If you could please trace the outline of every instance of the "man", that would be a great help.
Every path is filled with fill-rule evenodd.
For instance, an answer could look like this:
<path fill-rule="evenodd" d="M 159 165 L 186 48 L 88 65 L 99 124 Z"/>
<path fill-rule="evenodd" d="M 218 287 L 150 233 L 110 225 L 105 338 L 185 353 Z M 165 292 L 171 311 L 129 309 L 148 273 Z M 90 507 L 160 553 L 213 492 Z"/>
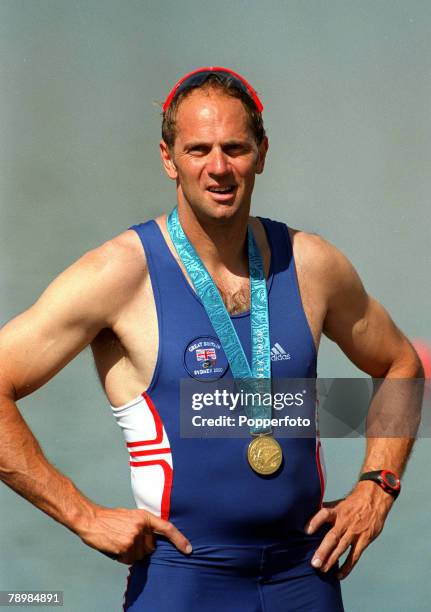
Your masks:
<path fill-rule="evenodd" d="M 6 325 L 0 335 L 0 436 L 0 476 L 6 484 L 77 534 L 88 545 L 132 567 L 125 604 L 127 610 L 232 611 L 342 610 L 339 580 L 349 574 L 365 547 L 378 535 L 399 490 L 397 475 L 403 471 L 412 443 L 406 438 L 369 439 L 362 473 L 379 472 L 358 483 L 345 499 L 322 506 L 324 483 L 316 440 L 274 440 L 268 431 L 254 431 L 254 441 L 273 443 L 278 463 L 267 475 L 260 473 L 258 462 L 242 439 L 185 439 L 179 433 L 179 379 L 215 380 L 238 375 L 228 344 L 235 334 L 247 364 L 254 363 L 256 345 L 251 327 L 256 263 L 270 324 L 262 322 L 263 354 L 271 346 L 288 346 L 296 358 L 270 362 L 272 378 L 315 378 L 317 350 L 322 332 L 335 341 L 355 364 L 373 377 L 412 378 L 422 375 L 417 354 L 381 306 L 366 293 L 353 267 L 339 251 L 317 236 L 249 216 L 255 177 L 263 171 L 268 144 L 262 121 L 262 105 L 254 89 L 239 75 L 223 67 L 197 70 L 180 81 L 165 101 L 160 149 L 165 172 L 176 184 L 178 213 L 137 226 L 88 253 L 59 276 L 30 309 Z M 49 463 L 18 412 L 15 402 L 44 384 L 90 343 L 99 374 L 130 453 L 133 489 L 139 509 L 105 508 L 90 500 Z M 216 285 L 231 325 L 225 338 L 213 315 L 218 293 L 205 302 L 205 290 L 212 291 Z M 339 571 L 336 560 L 350 547 L 349 555 Z M 200 369 L 195 366 L 201 358 L 206 364 Z M 392 472 L 386 481 L 382 469 Z M 205 275 L 204 291 L 198 284 Z"/>

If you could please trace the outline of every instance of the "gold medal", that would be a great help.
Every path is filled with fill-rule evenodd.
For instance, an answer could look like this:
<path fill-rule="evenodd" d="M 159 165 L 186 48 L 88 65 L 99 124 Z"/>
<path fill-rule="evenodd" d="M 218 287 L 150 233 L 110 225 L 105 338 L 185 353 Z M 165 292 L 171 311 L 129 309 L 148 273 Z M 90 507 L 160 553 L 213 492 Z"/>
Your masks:
<path fill-rule="evenodd" d="M 251 467 L 255 472 L 261 475 L 269 475 L 274 473 L 280 468 L 283 457 L 282 450 L 279 444 L 272 436 L 266 435 L 260 435 L 251 441 L 248 447 L 248 460 Z"/>

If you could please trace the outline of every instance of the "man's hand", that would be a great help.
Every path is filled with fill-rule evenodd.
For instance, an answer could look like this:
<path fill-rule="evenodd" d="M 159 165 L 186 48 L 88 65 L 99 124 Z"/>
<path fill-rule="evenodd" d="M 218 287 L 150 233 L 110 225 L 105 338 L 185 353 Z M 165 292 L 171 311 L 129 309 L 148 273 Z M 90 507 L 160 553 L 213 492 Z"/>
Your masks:
<path fill-rule="evenodd" d="M 77 531 L 84 543 L 98 550 L 109 557 L 129 565 L 143 558 L 155 550 L 154 537 L 156 533 L 167 537 L 183 554 L 190 554 L 192 550 L 191 544 L 173 524 L 160 518 L 145 510 L 118 508 L 113 509 L 97 506 L 92 519 L 86 522 L 85 528 L 81 528 Z"/>
<path fill-rule="evenodd" d="M 394 501 L 391 495 L 385 492 L 373 482 L 359 482 L 351 494 L 344 499 L 324 503 L 322 508 L 311 518 L 306 527 L 306 533 L 311 534 L 315 533 L 324 523 L 331 523 L 332 527 L 325 536 L 315 553 L 312 560 L 312 566 L 326 573 L 337 561 L 342 554 L 350 547 L 349 553 L 344 563 L 336 575 L 340 579 L 344 579 L 351 571 L 365 549 L 382 531 L 386 517 Z"/>

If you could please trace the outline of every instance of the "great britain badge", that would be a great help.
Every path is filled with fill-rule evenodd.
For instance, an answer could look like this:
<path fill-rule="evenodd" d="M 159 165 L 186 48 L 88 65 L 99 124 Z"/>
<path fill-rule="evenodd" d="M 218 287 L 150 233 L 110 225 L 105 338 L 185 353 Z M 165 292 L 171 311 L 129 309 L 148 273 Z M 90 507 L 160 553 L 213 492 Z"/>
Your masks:
<path fill-rule="evenodd" d="M 197 380 L 211 382 L 219 379 L 224 375 L 228 367 L 228 362 L 226 356 L 220 343 L 216 338 L 209 336 L 200 336 L 189 342 L 184 352 L 184 366 L 188 374 Z"/>

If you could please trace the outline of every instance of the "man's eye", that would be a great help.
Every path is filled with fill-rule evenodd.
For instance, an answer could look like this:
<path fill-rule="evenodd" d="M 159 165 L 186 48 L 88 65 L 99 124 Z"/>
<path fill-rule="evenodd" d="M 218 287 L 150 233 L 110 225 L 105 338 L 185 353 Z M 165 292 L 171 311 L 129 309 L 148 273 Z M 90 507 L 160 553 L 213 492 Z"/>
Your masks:
<path fill-rule="evenodd" d="M 226 153 L 232 156 L 238 155 L 244 152 L 245 152 L 245 148 L 243 145 L 239 144 L 231 144 L 233 145 L 228 145 L 225 150 L 226 150 Z"/>
<path fill-rule="evenodd" d="M 208 152 L 208 148 L 203 145 L 197 145 L 190 148 L 189 151 L 192 154 L 200 155 L 204 155 Z"/>

